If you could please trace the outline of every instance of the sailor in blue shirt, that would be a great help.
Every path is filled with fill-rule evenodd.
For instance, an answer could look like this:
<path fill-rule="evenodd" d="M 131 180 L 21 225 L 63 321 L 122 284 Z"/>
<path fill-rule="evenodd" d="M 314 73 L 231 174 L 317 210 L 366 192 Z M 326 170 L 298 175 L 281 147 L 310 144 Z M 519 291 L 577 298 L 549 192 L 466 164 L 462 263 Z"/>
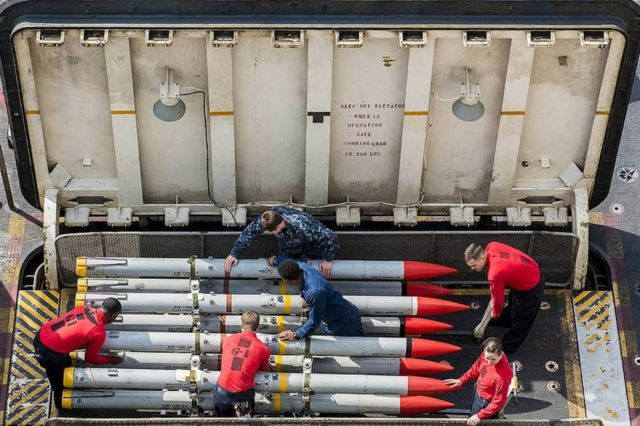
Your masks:
<path fill-rule="evenodd" d="M 273 207 L 251 222 L 242 232 L 236 241 L 229 255 L 224 261 L 224 268 L 227 273 L 236 264 L 241 253 L 256 237 L 262 233 L 273 235 L 278 239 L 278 257 L 272 256 L 267 260 L 270 265 L 276 265 L 285 258 L 300 258 L 304 256 L 308 258 L 325 260 L 321 264 L 321 272 L 326 277 L 331 276 L 332 262 L 339 248 L 338 238 L 335 232 L 326 227 L 318 220 L 308 213 L 285 207 Z"/>
<path fill-rule="evenodd" d="M 311 334 L 319 327 L 321 332 L 326 335 L 347 336 L 363 336 L 363 331 L 361 319 L 358 309 L 348 301 L 314 268 L 308 264 L 288 259 L 278 265 L 278 271 L 281 277 L 289 284 L 300 285 L 301 295 L 308 307 L 308 320 L 299 328 L 295 332 L 290 330 L 281 332 L 278 337 L 283 340 L 292 340 L 303 339 Z"/>

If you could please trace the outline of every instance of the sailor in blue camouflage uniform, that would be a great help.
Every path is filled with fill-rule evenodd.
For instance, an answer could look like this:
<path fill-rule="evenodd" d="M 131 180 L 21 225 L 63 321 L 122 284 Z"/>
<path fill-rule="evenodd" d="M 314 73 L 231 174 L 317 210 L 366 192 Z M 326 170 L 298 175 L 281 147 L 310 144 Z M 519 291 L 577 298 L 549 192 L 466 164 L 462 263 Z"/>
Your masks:
<path fill-rule="evenodd" d="M 267 259 L 268 264 L 277 266 L 283 259 L 290 258 L 298 259 L 304 256 L 313 259 L 322 259 L 321 272 L 325 277 L 331 276 L 332 262 L 339 248 L 338 238 L 335 232 L 326 227 L 318 220 L 308 213 L 285 207 L 280 206 L 271 208 L 253 221 L 240 234 L 224 264 L 225 271 L 229 272 L 236 263 L 243 250 L 261 233 L 273 235 L 277 238 L 279 247 L 278 256 L 273 256 Z"/>

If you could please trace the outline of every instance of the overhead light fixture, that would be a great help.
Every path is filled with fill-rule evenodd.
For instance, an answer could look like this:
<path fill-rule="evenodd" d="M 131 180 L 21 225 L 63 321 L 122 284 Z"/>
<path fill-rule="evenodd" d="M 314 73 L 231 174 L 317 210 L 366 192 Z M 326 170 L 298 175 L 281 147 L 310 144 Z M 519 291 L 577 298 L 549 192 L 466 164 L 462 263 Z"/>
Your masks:
<path fill-rule="evenodd" d="M 167 66 L 167 71 L 166 80 L 161 84 L 160 93 L 160 97 L 155 103 L 153 107 L 153 112 L 156 117 L 162 121 L 171 122 L 177 121 L 183 117 L 186 111 L 186 107 L 183 101 L 179 98 L 180 94 L 180 88 L 179 84 L 173 81 L 173 70 Z"/>
<path fill-rule="evenodd" d="M 483 105 L 480 101 L 480 94 L 479 83 L 470 83 L 470 69 L 465 66 L 466 76 L 466 81 L 461 84 L 461 97 L 452 104 L 452 112 L 458 119 L 469 122 L 479 120 L 483 115 L 485 110 Z"/>

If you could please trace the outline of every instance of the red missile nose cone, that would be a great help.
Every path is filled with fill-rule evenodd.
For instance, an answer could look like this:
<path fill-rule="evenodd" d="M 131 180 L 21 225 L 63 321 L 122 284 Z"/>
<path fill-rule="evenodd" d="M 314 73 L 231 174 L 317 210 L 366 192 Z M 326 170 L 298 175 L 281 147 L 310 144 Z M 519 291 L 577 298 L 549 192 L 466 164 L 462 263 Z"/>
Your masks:
<path fill-rule="evenodd" d="M 408 395 L 432 395 L 446 393 L 452 390 L 451 386 L 446 385 L 443 380 L 426 377 L 408 376 Z"/>
<path fill-rule="evenodd" d="M 408 416 L 434 412 L 454 407 L 454 404 L 449 402 L 425 396 L 400 396 L 400 415 L 408 415 Z"/>
<path fill-rule="evenodd" d="M 466 305 L 446 300 L 424 297 L 418 297 L 418 303 L 417 316 L 426 316 L 439 315 L 468 310 L 471 308 L 467 305 Z"/>
<path fill-rule="evenodd" d="M 416 281 L 411 282 L 406 282 L 406 296 L 436 297 L 440 297 L 449 295 L 453 293 L 453 290 L 440 286 L 432 284 L 426 282 Z"/>
<path fill-rule="evenodd" d="M 400 358 L 399 374 L 403 376 L 424 376 L 426 375 L 452 371 L 453 367 L 450 365 L 423 359 L 407 358 Z"/>
<path fill-rule="evenodd" d="M 449 324 L 424 318 L 414 317 L 406 317 L 405 320 L 404 330 L 406 336 L 415 336 L 447 330 L 448 330 L 454 327 Z"/>
<path fill-rule="evenodd" d="M 437 341 L 418 338 L 407 338 L 410 346 L 407 354 L 411 357 L 425 357 L 436 356 L 456 352 L 462 350 L 459 346 Z"/>
<path fill-rule="evenodd" d="M 449 275 L 458 271 L 455 269 L 440 265 L 423 262 L 411 261 L 404 261 L 404 279 L 411 280 L 428 279 L 445 275 Z"/>

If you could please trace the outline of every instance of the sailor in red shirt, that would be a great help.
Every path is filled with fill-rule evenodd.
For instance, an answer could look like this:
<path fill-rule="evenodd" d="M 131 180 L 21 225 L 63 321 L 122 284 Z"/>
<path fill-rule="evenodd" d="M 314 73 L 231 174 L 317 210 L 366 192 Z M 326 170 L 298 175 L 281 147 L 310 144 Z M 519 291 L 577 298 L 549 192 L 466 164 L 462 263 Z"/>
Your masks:
<path fill-rule="evenodd" d="M 492 325 L 509 327 L 502 340 L 504 347 L 504 352 L 508 354 L 515 352 L 524 341 L 533 325 L 541 303 L 545 285 L 540 269 L 536 261 L 526 254 L 508 245 L 497 242 L 491 242 L 484 248 L 478 244 L 471 244 L 465 251 L 465 261 L 472 270 L 480 272 L 487 266 L 487 275 L 491 291 L 492 315 Z M 504 307 L 504 293 L 506 288 L 510 289 L 508 306 Z"/>
<path fill-rule="evenodd" d="M 247 414 L 252 415 L 254 411 L 255 385 L 255 376 L 258 371 L 269 371 L 269 362 L 270 352 L 267 346 L 257 338 L 256 333 L 260 323 L 260 316 L 255 311 L 246 311 L 241 318 L 241 333 L 229 337 L 224 340 L 222 346 L 221 372 L 219 376 L 215 393 L 215 402 L 216 414 L 221 417 L 239 417 Z"/>
<path fill-rule="evenodd" d="M 33 341 L 36 357 L 39 363 L 45 370 L 54 394 L 54 403 L 57 408 L 61 408 L 64 368 L 71 366 L 70 352 L 86 347 L 85 361 L 94 364 L 117 364 L 123 361 L 121 356 L 105 356 L 98 354 L 106 338 L 105 324 L 114 321 L 121 311 L 121 304 L 116 298 L 106 298 L 100 308 L 86 306 L 76 308 L 55 319 L 46 322 L 36 334 Z"/>
<path fill-rule="evenodd" d="M 445 383 L 453 387 L 459 387 L 476 378 L 477 382 L 474 388 L 474 397 L 469 419 L 467 421 L 467 426 L 475 426 L 482 420 L 486 419 L 497 418 L 499 413 L 506 404 L 510 384 L 512 377 L 512 372 L 506 356 L 503 352 L 502 344 L 499 338 L 490 337 L 483 342 L 483 352 L 470 369 L 458 379 L 446 379 Z"/>

